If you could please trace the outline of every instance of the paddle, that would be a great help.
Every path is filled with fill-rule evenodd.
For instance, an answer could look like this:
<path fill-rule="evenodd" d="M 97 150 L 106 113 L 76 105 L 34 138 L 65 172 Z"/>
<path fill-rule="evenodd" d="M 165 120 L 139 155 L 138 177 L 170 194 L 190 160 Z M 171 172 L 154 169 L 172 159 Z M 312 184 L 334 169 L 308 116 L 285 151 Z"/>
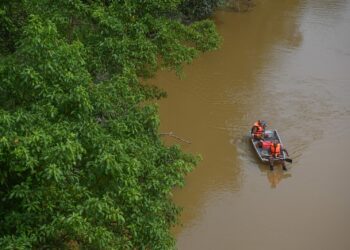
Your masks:
<path fill-rule="evenodd" d="M 292 163 L 292 159 L 288 158 L 278 158 L 281 160 L 285 161 L 289 163 Z"/>
<path fill-rule="evenodd" d="M 292 163 L 292 159 L 288 158 L 284 158 L 283 160 L 287 162 Z"/>

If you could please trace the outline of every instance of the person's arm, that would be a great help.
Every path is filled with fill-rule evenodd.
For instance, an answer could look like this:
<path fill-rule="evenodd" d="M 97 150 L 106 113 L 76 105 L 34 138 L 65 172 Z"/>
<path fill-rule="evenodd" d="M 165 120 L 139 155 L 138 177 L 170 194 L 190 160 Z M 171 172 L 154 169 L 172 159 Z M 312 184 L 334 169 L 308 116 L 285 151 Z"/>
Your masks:
<path fill-rule="evenodd" d="M 251 130 L 251 134 L 254 134 L 256 132 L 257 128 L 256 126 L 253 126 Z"/>
<path fill-rule="evenodd" d="M 289 154 L 287 150 L 286 150 L 283 146 L 282 151 L 286 152 L 286 153 L 289 158 Z"/>

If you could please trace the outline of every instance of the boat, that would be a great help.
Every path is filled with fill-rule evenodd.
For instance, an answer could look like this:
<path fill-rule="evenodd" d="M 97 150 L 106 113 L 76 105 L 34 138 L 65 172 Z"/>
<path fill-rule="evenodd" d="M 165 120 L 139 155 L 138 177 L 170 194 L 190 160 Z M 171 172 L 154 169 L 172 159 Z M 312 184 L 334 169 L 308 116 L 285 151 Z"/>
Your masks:
<path fill-rule="evenodd" d="M 250 139 L 255 150 L 259 158 L 262 162 L 267 163 L 269 162 L 269 149 L 263 149 L 257 145 L 259 141 L 259 140 L 253 138 L 252 134 Z M 264 135 L 264 141 L 273 141 L 277 140 L 281 145 L 283 148 L 283 145 L 277 130 L 273 129 L 274 130 L 265 130 Z M 276 162 L 284 161 L 287 159 L 285 151 L 282 151 L 282 156 L 279 158 L 273 158 L 273 161 Z"/>

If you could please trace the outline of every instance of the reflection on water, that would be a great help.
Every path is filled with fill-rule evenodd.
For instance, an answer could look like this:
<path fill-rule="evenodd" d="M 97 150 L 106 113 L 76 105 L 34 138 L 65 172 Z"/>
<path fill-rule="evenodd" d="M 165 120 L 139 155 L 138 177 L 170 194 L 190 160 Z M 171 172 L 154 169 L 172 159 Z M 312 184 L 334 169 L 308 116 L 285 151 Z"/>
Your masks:
<path fill-rule="evenodd" d="M 330 249 L 345 250 L 350 249 L 350 239 L 346 236 L 350 228 L 350 214 L 350 203 L 347 192 L 350 188 L 350 170 L 347 159 L 347 145 L 350 138 L 350 70 L 350 0 L 315 1 L 311 0 L 289 0 L 279 1 L 263 0 L 250 12 L 244 14 L 227 11 L 219 11 L 214 19 L 225 42 L 220 50 L 206 54 L 185 69 L 185 78 L 181 80 L 167 72 L 161 72 L 154 83 L 168 91 L 168 98 L 159 102 L 161 118 L 161 132 L 173 131 L 176 135 L 193 143 L 182 146 L 185 151 L 202 154 L 203 158 L 197 169 L 187 177 L 185 189 L 175 190 L 174 201 L 184 208 L 181 218 L 182 225 L 174 228 L 178 249 Z M 285 173 L 278 167 L 272 172 L 258 161 L 246 137 L 252 123 L 258 119 L 268 120 L 270 128 L 277 128 L 293 162 Z M 171 138 L 164 138 L 169 143 L 179 143 Z"/>
<path fill-rule="evenodd" d="M 276 169 L 273 171 L 269 171 L 263 170 L 266 172 L 268 181 L 270 182 L 271 186 L 271 188 L 276 188 L 277 186 L 282 180 L 292 176 L 290 173 L 287 173 L 280 169 Z"/>

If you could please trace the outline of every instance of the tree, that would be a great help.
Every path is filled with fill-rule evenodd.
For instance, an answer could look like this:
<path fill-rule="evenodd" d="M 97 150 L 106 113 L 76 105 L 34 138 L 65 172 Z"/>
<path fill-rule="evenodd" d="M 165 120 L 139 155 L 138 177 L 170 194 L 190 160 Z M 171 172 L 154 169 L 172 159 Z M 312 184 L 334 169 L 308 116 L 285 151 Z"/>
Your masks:
<path fill-rule="evenodd" d="M 148 101 L 164 96 L 163 91 L 140 84 L 143 78 L 152 77 L 159 68 L 164 67 L 180 71 L 183 64 L 191 62 L 199 53 L 217 48 L 219 40 L 212 22 L 204 21 L 185 26 L 176 18 L 179 4 L 178 0 L 158 1 L 152 0 L 138 1 L 46 0 L 28 1 L 4 1 L 0 5 L 0 29 L 1 33 L 0 64 L 0 243 L 1 249 L 52 248 L 135 249 L 168 249 L 174 247 L 174 241 L 169 232 L 170 227 L 176 223 L 178 209 L 171 201 L 172 187 L 184 185 L 184 176 L 196 165 L 197 157 L 185 154 L 176 146 L 166 147 L 158 136 L 159 119 L 156 107 Z"/>
<path fill-rule="evenodd" d="M 211 16 L 215 10 L 220 4 L 223 5 L 223 0 L 184 0 L 181 4 L 179 9 L 184 16 L 184 19 L 190 22 L 201 20 L 205 19 Z"/>

